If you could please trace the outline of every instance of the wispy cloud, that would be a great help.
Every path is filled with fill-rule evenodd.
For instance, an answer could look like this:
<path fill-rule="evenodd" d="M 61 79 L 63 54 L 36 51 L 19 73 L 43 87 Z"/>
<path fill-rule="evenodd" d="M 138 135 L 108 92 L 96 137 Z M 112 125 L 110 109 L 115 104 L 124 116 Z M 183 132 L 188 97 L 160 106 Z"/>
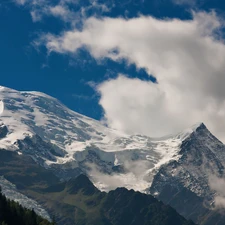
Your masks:
<path fill-rule="evenodd" d="M 81 20 L 85 19 L 91 15 L 100 15 L 105 12 L 109 12 L 110 11 L 110 7 L 109 5 L 100 3 L 96 0 L 91 0 L 87 1 L 84 5 L 82 2 L 74 0 L 59 0 L 55 1 L 47 0 L 14 0 L 16 4 L 20 5 L 21 6 L 26 6 L 30 11 L 32 18 L 34 22 L 40 21 L 44 18 L 46 17 L 53 16 L 56 18 L 63 20 L 64 22 L 71 23 L 71 25 L 73 25 L 77 23 Z"/>
<path fill-rule="evenodd" d="M 146 171 L 148 170 L 150 162 L 139 160 L 137 161 L 125 161 L 123 165 L 124 173 L 113 173 L 109 174 L 105 173 L 98 168 L 99 167 L 94 164 L 88 163 L 86 164 L 89 169 L 89 175 L 92 179 L 97 187 L 102 190 L 107 191 L 113 190 L 114 189 L 118 187 L 125 187 L 129 189 L 133 189 L 139 191 L 145 191 L 150 185 L 150 181 L 147 180 L 145 176 L 146 176 Z"/>
<path fill-rule="evenodd" d="M 209 184 L 212 190 L 216 193 L 214 197 L 214 204 L 216 208 L 225 208 L 225 182 L 224 178 L 219 178 L 216 176 L 210 176 L 209 180 Z"/>

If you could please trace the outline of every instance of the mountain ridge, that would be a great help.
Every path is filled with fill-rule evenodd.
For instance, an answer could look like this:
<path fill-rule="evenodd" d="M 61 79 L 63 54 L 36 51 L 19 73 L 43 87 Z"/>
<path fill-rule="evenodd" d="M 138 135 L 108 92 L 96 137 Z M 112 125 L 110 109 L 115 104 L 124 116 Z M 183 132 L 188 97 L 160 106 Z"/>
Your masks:
<path fill-rule="evenodd" d="M 192 221 L 185 220 L 182 216 L 178 215 L 176 211 L 169 206 L 162 203 L 152 196 L 124 188 L 118 188 L 107 193 L 98 190 L 85 175 L 80 175 L 76 178 L 68 181 L 64 183 L 64 189 L 56 193 L 51 191 L 49 191 L 45 194 L 55 202 L 59 199 L 62 204 L 69 204 L 75 213 L 74 220 L 75 224 L 80 225 L 102 225 L 122 225 L 126 224 L 135 225 L 145 224 L 158 225 L 167 225 L 171 224 L 182 225 L 195 225 Z M 72 220 L 67 223 L 71 224 Z"/>
<path fill-rule="evenodd" d="M 134 161 L 144 161 L 149 171 L 153 172 L 159 170 L 160 166 L 170 161 L 179 159 L 179 147 L 184 139 L 197 129 L 197 126 L 190 128 L 183 132 L 163 139 L 154 139 L 150 137 L 142 135 L 128 135 L 102 125 L 100 122 L 72 111 L 65 106 L 55 98 L 40 92 L 21 92 L 1 86 L 0 91 L 0 100 L 2 101 L 3 109 L 0 118 L 2 125 L 1 132 L 3 135 L 0 141 L 0 148 L 17 151 L 20 154 L 28 154 L 37 162 L 41 165 L 47 168 L 52 168 L 65 179 L 69 179 L 75 175 L 72 169 L 80 170 L 89 175 L 99 188 L 105 190 L 109 190 L 110 186 L 101 183 L 94 173 L 89 173 L 92 169 L 88 169 L 89 165 L 93 163 L 102 169 L 107 174 L 113 173 L 113 169 L 125 163 L 129 168 L 121 169 L 129 172 L 126 181 L 125 187 L 143 191 L 150 185 L 152 178 L 145 179 L 146 175 L 145 168 L 139 175 L 130 172 L 131 168 L 128 164 Z M 141 189 L 133 185 L 140 174 L 142 181 Z M 102 166 L 103 161 L 104 169 Z M 118 179 L 123 180 L 123 178 Z"/>

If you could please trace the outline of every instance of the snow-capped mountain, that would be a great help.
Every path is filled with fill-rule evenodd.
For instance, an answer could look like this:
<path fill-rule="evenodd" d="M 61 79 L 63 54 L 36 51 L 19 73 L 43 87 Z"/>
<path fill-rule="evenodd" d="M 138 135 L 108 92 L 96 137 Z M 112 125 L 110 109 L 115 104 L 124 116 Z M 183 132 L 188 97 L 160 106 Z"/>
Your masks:
<path fill-rule="evenodd" d="M 184 186 L 193 192 L 199 197 L 203 197 L 208 195 L 210 191 L 207 178 L 213 175 L 219 177 L 223 176 L 224 172 L 225 160 L 225 148 L 224 144 L 214 137 L 207 129 L 203 123 L 190 136 L 183 141 L 180 147 L 180 151 L 181 157 L 176 161 L 172 160 L 168 163 L 161 166 L 160 171 L 156 176 L 161 178 L 161 182 L 165 183 L 169 177 L 174 179 L 178 179 L 182 178 L 182 182 Z M 155 177 L 154 182 L 159 182 L 159 179 Z M 157 189 L 154 183 L 154 189 Z M 160 193 L 160 184 L 158 190 Z"/>
<path fill-rule="evenodd" d="M 225 148 L 224 144 L 211 134 L 204 124 L 201 124 L 193 133 L 183 140 L 180 149 L 180 153 L 181 157 L 177 160 L 173 160 L 161 166 L 150 187 L 149 192 L 153 194 L 161 200 L 177 209 L 177 211 L 187 218 L 191 218 L 197 222 L 203 214 L 207 214 L 208 211 L 215 210 L 214 205 L 214 197 L 218 195 L 210 186 L 210 177 L 225 178 L 224 167 L 225 169 Z M 221 222 L 217 224 L 224 224 L 224 217 Z M 205 224 L 211 224 L 210 222 Z"/>
<path fill-rule="evenodd" d="M 18 152 L 20 154 L 30 154 L 34 160 L 46 167 L 50 167 L 57 171 L 57 174 L 67 178 L 76 175 L 77 171 L 76 169 L 80 169 L 88 173 L 99 188 L 107 190 L 115 187 L 100 180 L 97 170 L 101 171 L 106 175 L 113 175 L 119 186 L 123 186 L 143 191 L 150 186 L 153 176 L 147 176 L 150 174 L 155 174 L 160 166 L 172 160 L 178 160 L 180 156 L 178 151 L 183 139 L 195 130 L 197 126 L 177 135 L 156 140 L 142 135 L 134 135 L 130 136 L 102 125 L 99 121 L 81 115 L 69 109 L 54 98 L 42 93 L 36 92 L 21 92 L 4 87 L 0 87 L 0 92 L 0 124 L 0 148 Z M 124 172 L 119 174 L 117 170 L 122 167 Z"/>
<path fill-rule="evenodd" d="M 56 99 L 40 92 L 21 92 L 4 87 L 0 87 L 0 149 L 14 151 L 21 155 L 29 155 L 41 166 L 52 171 L 61 179 L 67 179 L 75 177 L 81 173 L 87 174 L 98 188 L 107 191 L 121 186 L 132 189 L 153 194 L 158 198 L 171 205 L 179 212 L 187 218 L 191 218 L 198 222 L 198 214 L 203 215 L 213 203 L 215 192 L 210 189 L 209 180 L 210 176 L 224 177 L 225 157 L 225 145 L 211 134 L 204 124 L 200 123 L 180 133 L 157 139 L 142 135 L 128 135 L 116 130 L 111 129 L 105 126 L 100 122 L 77 113 L 69 109 Z M 183 208 L 184 202 L 190 206 L 188 210 Z M 198 210 L 194 213 L 192 207 L 193 203 Z"/>

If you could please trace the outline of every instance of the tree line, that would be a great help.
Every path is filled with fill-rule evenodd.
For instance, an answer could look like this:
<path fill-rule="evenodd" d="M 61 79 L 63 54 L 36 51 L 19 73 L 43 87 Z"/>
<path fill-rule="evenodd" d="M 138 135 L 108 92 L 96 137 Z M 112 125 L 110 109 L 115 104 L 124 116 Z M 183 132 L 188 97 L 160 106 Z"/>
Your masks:
<path fill-rule="evenodd" d="M 51 222 L 47 220 L 36 214 L 34 210 L 31 210 L 23 207 L 18 203 L 14 201 L 8 199 L 2 194 L 1 187 L 0 189 L 0 225 L 48 225 L 55 225 L 55 222 Z"/>

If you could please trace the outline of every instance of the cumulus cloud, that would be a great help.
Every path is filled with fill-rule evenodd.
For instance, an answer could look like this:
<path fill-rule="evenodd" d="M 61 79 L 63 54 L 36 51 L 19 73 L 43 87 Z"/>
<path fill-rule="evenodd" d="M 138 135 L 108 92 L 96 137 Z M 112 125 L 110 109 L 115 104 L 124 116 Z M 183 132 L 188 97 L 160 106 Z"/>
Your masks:
<path fill-rule="evenodd" d="M 158 85 L 154 84 L 151 82 L 142 81 L 138 79 L 131 79 L 121 74 L 119 77 L 113 80 L 106 81 L 98 86 L 98 90 L 101 95 L 100 104 L 104 107 L 107 123 L 112 127 L 117 129 L 122 130 L 128 133 L 139 133 L 148 134 L 152 136 L 161 136 L 162 134 L 161 130 L 166 130 L 167 135 L 170 131 L 171 127 L 166 127 L 167 122 L 170 118 L 166 112 L 165 100 L 165 94 L 159 89 Z"/>
<path fill-rule="evenodd" d="M 99 85 L 97 89 L 101 95 L 100 103 L 105 112 L 105 119 L 110 126 L 117 129 L 121 129 L 129 133 L 141 133 L 153 136 L 160 136 L 180 130 L 198 122 L 202 121 L 220 138 L 225 140 L 225 90 L 224 86 L 225 82 L 225 46 L 219 35 L 220 28 L 224 25 L 222 21 L 218 18 L 214 12 L 208 13 L 193 13 L 193 20 L 168 19 L 160 20 L 149 16 L 130 19 L 116 18 L 105 18 L 99 19 L 91 18 L 86 21 L 81 31 L 75 29 L 63 33 L 59 36 L 45 35 L 42 39 L 49 51 L 72 55 L 80 48 L 86 48 L 95 59 L 99 60 L 106 58 L 120 62 L 121 58 L 126 60 L 129 65 L 133 63 L 139 68 L 145 68 L 149 75 L 153 75 L 157 80 L 157 84 L 137 79 L 132 79 L 120 74 L 116 79 L 108 80 Z"/>

